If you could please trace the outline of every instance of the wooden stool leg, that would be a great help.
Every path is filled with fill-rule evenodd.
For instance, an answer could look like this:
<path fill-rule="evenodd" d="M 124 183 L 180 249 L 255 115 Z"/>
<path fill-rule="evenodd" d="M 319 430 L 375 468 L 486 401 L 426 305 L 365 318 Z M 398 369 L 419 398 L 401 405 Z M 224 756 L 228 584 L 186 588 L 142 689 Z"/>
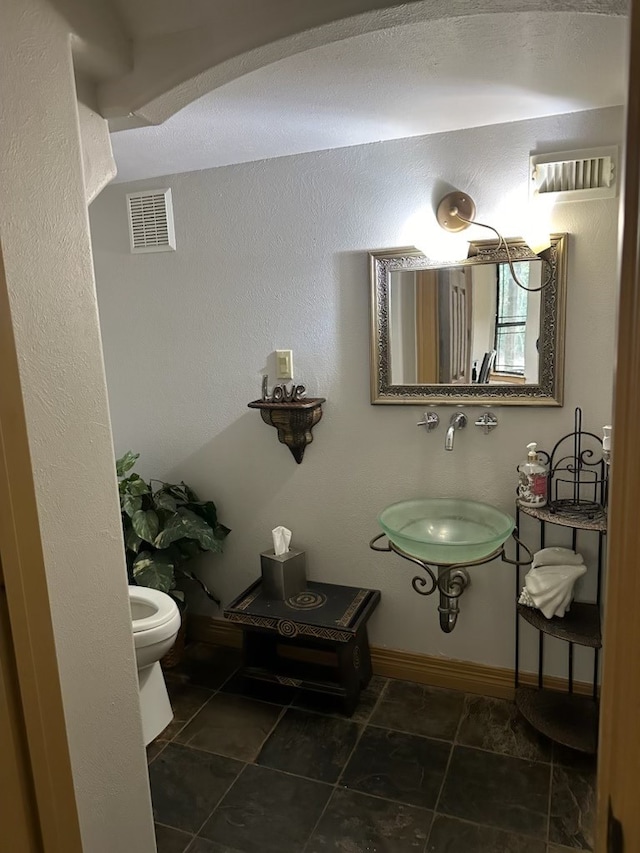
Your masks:
<path fill-rule="evenodd" d="M 337 647 L 340 683 L 346 693 L 344 704 L 345 713 L 350 716 L 354 713 L 359 697 L 361 684 L 360 665 L 361 654 L 355 638 L 345 644 L 341 644 Z"/>
<path fill-rule="evenodd" d="M 366 625 L 365 625 L 357 632 L 355 640 L 357 650 L 358 649 L 360 682 L 361 688 L 364 689 L 368 686 L 372 676 L 372 668 L 370 650 Z"/>

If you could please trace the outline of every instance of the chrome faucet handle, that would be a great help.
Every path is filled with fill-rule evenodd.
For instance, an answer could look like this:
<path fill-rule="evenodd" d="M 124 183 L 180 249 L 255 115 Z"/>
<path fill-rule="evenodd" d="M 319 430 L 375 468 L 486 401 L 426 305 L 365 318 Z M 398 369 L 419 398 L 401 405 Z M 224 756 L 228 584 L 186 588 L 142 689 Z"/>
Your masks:
<path fill-rule="evenodd" d="M 498 420 L 497 416 L 490 412 L 486 412 L 475 421 L 475 425 L 481 428 L 486 435 L 498 426 Z"/>
<path fill-rule="evenodd" d="M 423 416 L 423 420 L 417 423 L 416 425 L 421 426 L 425 426 L 428 432 L 430 432 L 436 428 L 439 424 L 439 415 L 435 412 L 425 412 Z"/>

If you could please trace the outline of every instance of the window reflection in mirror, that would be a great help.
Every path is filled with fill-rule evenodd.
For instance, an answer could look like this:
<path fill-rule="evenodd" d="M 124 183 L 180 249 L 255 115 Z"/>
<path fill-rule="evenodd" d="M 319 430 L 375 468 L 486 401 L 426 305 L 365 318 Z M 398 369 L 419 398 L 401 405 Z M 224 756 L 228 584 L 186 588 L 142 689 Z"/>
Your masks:
<path fill-rule="evenodd" d="M 506 262 L 480 265 L 417 270 L 392 270 L 389 281 L 389 317 L 391 382 L 395 385 L 482 384 L 496 385 L 537 384 L 539 380 L 540 293 L 529 293 L 516 285 Z M 516 275 L 525 287 L 536 288 L 541 284 L 542 260 L 515 262 Z"/>

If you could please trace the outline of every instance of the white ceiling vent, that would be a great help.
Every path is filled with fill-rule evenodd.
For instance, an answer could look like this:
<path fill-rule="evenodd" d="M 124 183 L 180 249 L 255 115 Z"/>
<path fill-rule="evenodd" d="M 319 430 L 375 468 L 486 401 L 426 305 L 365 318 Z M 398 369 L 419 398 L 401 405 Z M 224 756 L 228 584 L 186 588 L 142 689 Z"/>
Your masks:
<path fill-rule="evenodd" d="M 131 251 L 133 253 L 142 253 L 166 251 L 172 251 L 176 249 L 171 189 L 159 189 L 127 194 Z"/>
<path fill-rule="evenodd" d="M 530 156 L 530 197 L 541 196 L 548 197 L 559 202 L 611 198 L 616 196 L 618 185 L 618 147 L 610 147 Z"/>

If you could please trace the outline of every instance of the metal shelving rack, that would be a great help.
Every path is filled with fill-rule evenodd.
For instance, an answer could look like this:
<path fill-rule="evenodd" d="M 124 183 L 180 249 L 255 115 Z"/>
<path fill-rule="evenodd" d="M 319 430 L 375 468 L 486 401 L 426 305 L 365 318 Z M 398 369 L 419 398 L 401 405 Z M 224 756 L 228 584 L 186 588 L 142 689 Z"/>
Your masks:
<path fill-rule="evenodd" d="M 599 655 L 602 644 L 601 617 L 601 596 L 607 516 L 608 467 L 602 455 L 602 440 L 596 435 L 582 429 L 582 410 L 578 407 L 575 411 L 574 431 L 562 437 L 550 453 L 539 452 L 549 465 L 547 505 L 542 508 L 525 507 L 516 502 L 516 524 L 521 532 L 521 515 L 531 516 L 540 523 L 540 549 L 546 545 L 546 528 L 548 524 L 564 526 L 571 530 L 571 547 L 577 551 L 579 537 L 589 534 L 597 536 L 597 572 L 595 601 L 574 601 L 569 612 L 562 618 L 547 619 L 536 609 L 517 604 L 515 623 L 515 700 L 520 713 L 539 731 L 556 742 L 585 753 L 595 753 L 597 749 L 598 715 L 598 681 Z M 567 692 L 548 689 L 544 683 L 544 663 L 545 639 L 548 635 L 567 642 Z M 520 670 L 520 632 L 522 619 L 538 630 L 538 662 L 537 687 L 524 685 Z M 591 695 L 574 692 L 574 645 L 591 648 L 593 652 L 593 675 Z M 516 601 L 522 588 L 521 569 L 516 569 Z"/>

